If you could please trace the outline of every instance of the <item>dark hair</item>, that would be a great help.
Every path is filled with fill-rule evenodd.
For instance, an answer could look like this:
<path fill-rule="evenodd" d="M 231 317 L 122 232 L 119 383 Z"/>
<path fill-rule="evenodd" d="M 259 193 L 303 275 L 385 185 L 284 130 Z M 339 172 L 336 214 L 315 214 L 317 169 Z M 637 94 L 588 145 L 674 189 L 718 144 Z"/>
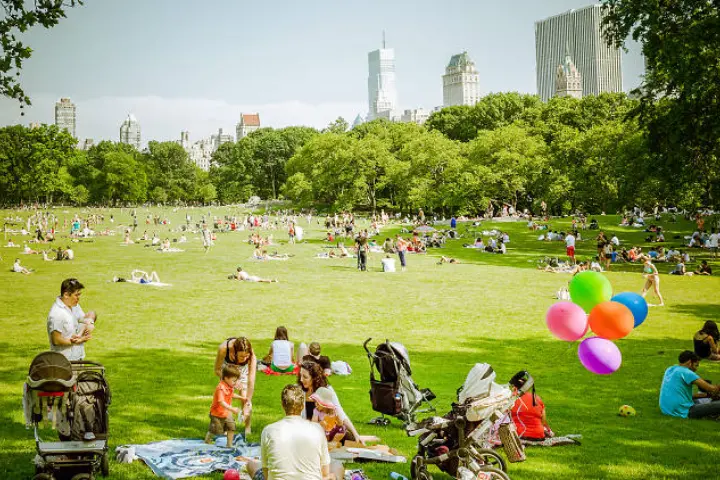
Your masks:
<path fill-rule="evenodd" d="M 231 365 L 227 364 L 223 366 L 221 374 L 223 379 L 228 378 L 234 378 L 236 379 L 240 377 L 240 372 L 238 368 L 234 365 Z"/>
<path fill-rule="evenodd" d="M 313 361 L 303 361 L 301 367 L 298 371 L 297 383 L 298 383 L 304 391 L 305 389 L 301 381 L 301 371 L 304 369 L 308 371 L 312 379 L 312 388 L 314 393 L 319 387 L 327 387 L 328 383 L 321 366 L 317 363 Z"/>
<path fill-rule="evenodd" d="M 287 329 L 283 326 L 278 326 L 276 330 L 274 338 L 274 340 L 288 340 L 288 336 Z"/>
<path fill-rule="evenodd" d="M 84 289 L 84 285 L 81 284 L 76 278 L 70 278 L 63 281 L 61 285 L 61 290 L 60 297 L 64 296 L 66 292 L 71 295 L 80 290 Z"/>
<path fill-rule="evenodd" d="M 689 361 L 695 362 L 699 362 L 700 361 L 700 357 L 695 353 L 694 352 L 689 350 L 686 350 L 681 353 L 680 354 L 678 358 L 678 363 L 681 364 L 687 363 Z"/>
<path fill-rule="evenodd" d="M 700 329 L 700 333 L 704 333 L 710 336 L 717 342 L 720 338 L 720 331 L 715 321 L 709 320 L 704 323 L 704 324 L 701 330 Z"/>
<path fill-rule="evenodd" d="M 236 362 L 237 362 L 237 357 L 239 353 L 248 353 L 249 355 L 246 361 L 242 364 L 238 363 L 235 364 L 239 365 L 247 365 L 250 361 L 253 356 L 253 351 L 251 343 L 246 337 L 236 337 L 233 343 L 233 351 Z"/>

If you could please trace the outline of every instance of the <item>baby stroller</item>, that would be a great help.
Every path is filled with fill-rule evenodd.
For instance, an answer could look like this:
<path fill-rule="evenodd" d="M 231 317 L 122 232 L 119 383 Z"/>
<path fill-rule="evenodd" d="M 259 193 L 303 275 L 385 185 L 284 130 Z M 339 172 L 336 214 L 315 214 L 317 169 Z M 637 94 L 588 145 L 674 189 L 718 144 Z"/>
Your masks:
<path fill-rule="evenodd" d="M 59 352 L 45 352 L 36 356 L 31 364 L 24 389 L 24 407 L 26 423 L 33 426 L 37 453 L 35 460 L 35 480 L 59 480 L 65 478 L 73 480 L 92 480 L 99 470 L 103 477 L 109 475 L 108 442 L 108 407 L 111 402 L 111 394 L 105 378 L 104 367 L 97 363 L 86 361 L 71 362 Z M 39 426 L 44 421 L 58 431 L 59 441 L 44 441 L 40 438 Z"/>
<path fill-rule="evenodd" d="M 458 394 L 458 402 L 452 404 L 452 410 L 443 417 L 431 417 L 424 420 L 413 429 L 408 431 L 408 436 L 418 436 L 418 452 L 411 463 L 411 479 L 416 480 L 433 480 L 426 466 L 432 465 L 457 478 L 466 478 L 490 480 L 509 480 L 505 459 L 492 449 L 490 441 L 496 423 L 506 417 L 518 397 L 532 388 L 534 381 L 528 373 L 523 371 L 514 376 L 510 383 L 518 389 L 515 395 L 509 387 L 494 382 L 496 375 L 489 364 L 475 364 Z M 515 462 L 525 460 L 523 448 L 514 429 L 514 425 L 511 421 L 500 425 L 498 433 L 509 460 Z"/>
<path fill-rule="evenodd" d="M 391 422 L 384 415 L 394 416 L 402 421 L 407 425 L 414 423 L 417 414 L 435 411 L 435 407 L 430 403 L 436 396 L 428 389 L 419 389 L 412 379 L 410 361 L 406 348 L 400 343 L 387 341 L 378 345 L 374 353 L 369 350 L 368 344 L 373 339 L 369 338 L 362 344 L 367 353 L 370 364 L 370 397 L 373 410 L 382 414 L 382 416 L 370 422 L 374 424 L 387 425 Z M 380 376 L 379 380 L 375 377 L 376 370 Z"/>

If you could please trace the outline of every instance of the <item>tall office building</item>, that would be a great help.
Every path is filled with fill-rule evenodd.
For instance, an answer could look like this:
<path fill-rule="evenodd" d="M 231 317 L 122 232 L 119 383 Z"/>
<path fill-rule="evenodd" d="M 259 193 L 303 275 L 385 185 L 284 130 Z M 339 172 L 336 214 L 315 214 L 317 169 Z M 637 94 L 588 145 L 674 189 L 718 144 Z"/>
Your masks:
<path fill-rule="evenodd" d="M 479 75 L 474 63 L 466 52 L 452 56 L 443 76 L 443 105 L 446 107 L 456 105 L 474 105 L 480 100 L 479 91 Z"/>
<path fill-rule="evenodd" d="M 383 34 L 383 48 L 368 53 L 368 62 L 369 70 L 368 83 L 369 111 L 367 119 L 369 121 L 378 118 L 383 118 L 392 119 L 397 105 L 397 98 L 395 74 L 395 60 L 394 49 L 390 49 L 386 48 L 384 36 Z"/>
<path fill-rule="evenodd" d="M 564 63 L 564 57 L 568 54 L 572 57 L 579 72 L 582 76 L 582 95 L 597 95 L 604 92 L 622 92 L 621 49 L 609 46 L 604 37 L 602 23 L 602 7 L 599 3 L 571 11 L 536 22 L 535 26 L 536 48 L 536 73 L 538 94 L 544 102 L 555 94 L 557 68 Z"/>
<path fill-rule="evenodd" d="M 60 130 L 64 129 L 68 131 L 72 136 L 76 138 L 76 107 L 69 98 L 61 98 L 60 101 L 55 103 L 55 123 Z"/>
<path fill-rule="evenodd" d="M 246 136 L 250 133 L 259 129 L 261 125 L 260 122 L 259 113 L 251 114 L 246 114 L 240 113 L 240 122 L 236 126 L 236 137 L 238 141 Z"/>
<path fill-rule="evenodd" d="M 133 114 L 129 114 L 126 120 L 122 124 L 120 128 L 120 143 L 124 143 L 132 145 L 138 150 L 140 150 L 141 144 L 141 129 L 139 123 Z"/>
<path fill-rule="evenodd" d="M 582 76 L 577 69 L 569 54 L 567 54 L 564 63 L 558 66 L 556 76 L 556 85 L 555 96 L 560 97 L 565 97 L 582 98 Z"/>

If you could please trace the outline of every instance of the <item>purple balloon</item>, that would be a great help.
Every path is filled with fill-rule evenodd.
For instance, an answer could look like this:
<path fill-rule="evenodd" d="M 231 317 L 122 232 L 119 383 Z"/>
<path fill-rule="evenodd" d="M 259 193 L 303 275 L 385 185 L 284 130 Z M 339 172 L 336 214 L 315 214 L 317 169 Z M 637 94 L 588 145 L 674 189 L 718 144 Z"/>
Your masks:
<path fill-rule="evenodd" d="M 608 375 L 613 373 L 620 368 L 622 360 L 621 352 L 613 342 L 599 337 L 591 337 L 582 341 L 578 350 L 578 355 L 581 362 L 586 369 L 591 372 L 600 375 Z"/>

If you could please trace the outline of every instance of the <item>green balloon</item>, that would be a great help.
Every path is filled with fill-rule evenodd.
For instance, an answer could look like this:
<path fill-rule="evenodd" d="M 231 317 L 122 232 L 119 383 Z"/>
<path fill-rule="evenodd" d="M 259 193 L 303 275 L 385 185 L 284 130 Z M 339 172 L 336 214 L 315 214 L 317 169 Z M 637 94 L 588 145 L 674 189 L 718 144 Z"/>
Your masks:
<path fill-rule="evenodd" d="M 603 275 L 597 272 L 589 271 L 583 271 L 574 276 L 569 286 L 569 291 L 572 301 L 581 307 L 586 313 L 590 313 L 593 307 L 602 302 L 610 301 L 612 294 L 612 287 L 608 279 Z"/>

